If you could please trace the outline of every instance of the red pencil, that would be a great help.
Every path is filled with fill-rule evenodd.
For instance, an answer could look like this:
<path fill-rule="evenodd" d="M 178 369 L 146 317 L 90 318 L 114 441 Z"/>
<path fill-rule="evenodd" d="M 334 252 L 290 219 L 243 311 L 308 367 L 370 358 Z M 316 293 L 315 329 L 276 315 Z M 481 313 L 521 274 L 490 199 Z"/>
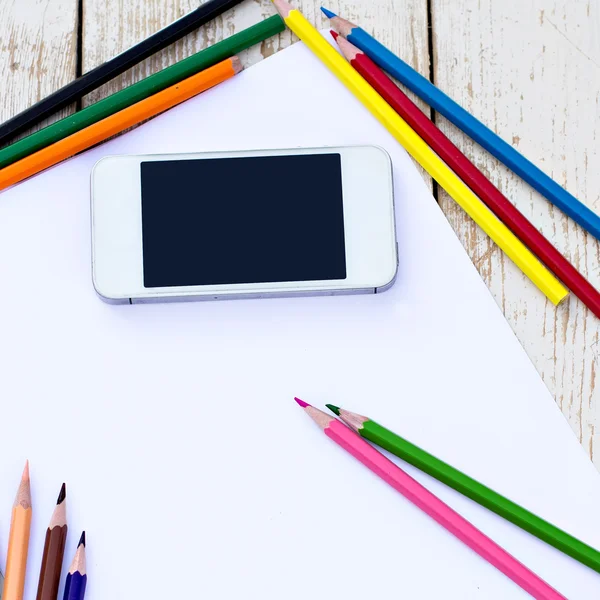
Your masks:
<path fill-rule="evenodd" d="M 600 294 L 551 244 L 515 207 L 424 114 L 371 59 L 355 46 L 332 30 L 341 51 L 357 71 L 391 106 L 490 209 L 596 316 L 600 318 Z"/>

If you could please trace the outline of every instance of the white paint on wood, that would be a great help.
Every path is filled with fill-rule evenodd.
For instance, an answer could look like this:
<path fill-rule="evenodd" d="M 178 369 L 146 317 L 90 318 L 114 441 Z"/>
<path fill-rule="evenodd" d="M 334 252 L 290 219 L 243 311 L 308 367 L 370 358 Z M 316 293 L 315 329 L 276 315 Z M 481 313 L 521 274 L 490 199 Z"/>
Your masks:
<path fill-rule="evenodd" d="M 77 0 L 0 0 L 0 87 L 0 122 L 10 118 L 72 80 L 76 73 L 77 19 Z M 47 123 L 65 115 L 73 109 L 66 109 L 54 117 L 47 119 Z"/>
<path fill-rule="evenodd" d="M 597 167 L 600 136 L 600 41 L 600 7 L 594 2 L 551 0 L 432 0 L 435 83 L 593 209 L 600 211 L 600 173 Z M 585 449 L 600 467 L 600 389 L 596 389 L 596 371 L 598 364 L 600 322 L 575 297 L 555 310 L 445 194 L 441 194 L 441 206 L 506 316 Z M 437 122 L 538 228 L 580 269 L 597 288 L 600 284 L 600 245 L 570 220 L 441 117 Z"/>

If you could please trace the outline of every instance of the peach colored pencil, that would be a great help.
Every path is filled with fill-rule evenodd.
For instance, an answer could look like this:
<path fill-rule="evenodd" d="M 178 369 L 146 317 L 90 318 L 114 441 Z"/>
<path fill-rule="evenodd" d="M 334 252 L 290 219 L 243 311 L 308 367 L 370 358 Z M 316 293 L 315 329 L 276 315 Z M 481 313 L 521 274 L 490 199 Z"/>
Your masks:
<path fill-rule="evenodd" d="M 436 521 L 537 600 L 565 600 L 567 599 L 474 526 L 379 452 L 356 433 L 331 416 L 296 398 L 296 401 L 324 432 L 327 436 L 351 454 L 416 506 Z"/>
<path fill-rule="evenodd" d="M 27 462 L 24 469 L 13 507 L 9 539 L 5 584 L 3 600 L 23 600 L 28 553 L 32 513 L 32 507 L 30 486 L 29 463 Z"/>

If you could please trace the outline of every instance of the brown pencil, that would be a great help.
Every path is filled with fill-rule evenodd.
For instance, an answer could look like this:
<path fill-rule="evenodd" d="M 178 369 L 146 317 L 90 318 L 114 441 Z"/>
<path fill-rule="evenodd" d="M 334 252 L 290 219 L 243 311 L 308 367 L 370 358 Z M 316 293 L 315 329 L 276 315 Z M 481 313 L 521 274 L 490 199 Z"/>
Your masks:
<path fill-rule="evenodd" d="M 24 469 L 13 507 L 7 556 L 6 576 L 3 596 L 4 600 L 22 600 L 24 591 L 32 513 L 32 507 L 30 486 L 29 463 L 27 462 Z"/>
<path fill-rule="evenodd" d="M 53 513 L 46 535 L 39 580 L 36 600 L 57 600 L 67 533 L 66 506 L 66 487 L 63 482 L 57 501 L 57 505 Z"/>

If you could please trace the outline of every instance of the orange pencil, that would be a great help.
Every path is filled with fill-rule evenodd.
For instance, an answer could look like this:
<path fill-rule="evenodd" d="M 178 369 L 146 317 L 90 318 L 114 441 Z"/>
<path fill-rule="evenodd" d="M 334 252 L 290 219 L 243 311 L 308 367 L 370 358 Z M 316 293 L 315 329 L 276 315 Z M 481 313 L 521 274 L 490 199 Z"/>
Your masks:
<path fill-rule="evenodd" d="M 238 57 L 232 57 L 189 78 L 104 119 L 0 170 L 0 191 L 42 171 L 129 128 L 163 112 L 228 79 L 240 72 L 243 68 Z"/>
<path fill-rule="evenodd" d="M 27 461 L 13 507 L 11 525 L 10 529 L 4 592 L 4 600 L 23 600 L 32 513 L 32 508 L 30 487 L 29 466 Z"/>

